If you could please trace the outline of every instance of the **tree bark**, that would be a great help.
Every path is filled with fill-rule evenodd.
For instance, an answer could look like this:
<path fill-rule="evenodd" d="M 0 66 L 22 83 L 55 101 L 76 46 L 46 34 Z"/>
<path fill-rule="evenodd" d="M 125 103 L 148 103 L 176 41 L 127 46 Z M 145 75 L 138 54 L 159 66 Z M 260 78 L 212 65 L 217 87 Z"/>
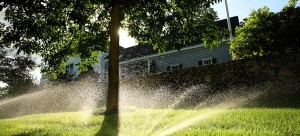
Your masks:
<path fill-rule="evenodd" d="M 121 6 L 119 0 L 115 0 L 112 8 L 111 15 L 111 21 L 110 38 L 109 57 L 108 77 L 108 90 L 107 94 L 106 113 L 109 114 L 118 114 L 119 108 L 119 36 L 118 32 L 120 27 L 121 15 Z"/>

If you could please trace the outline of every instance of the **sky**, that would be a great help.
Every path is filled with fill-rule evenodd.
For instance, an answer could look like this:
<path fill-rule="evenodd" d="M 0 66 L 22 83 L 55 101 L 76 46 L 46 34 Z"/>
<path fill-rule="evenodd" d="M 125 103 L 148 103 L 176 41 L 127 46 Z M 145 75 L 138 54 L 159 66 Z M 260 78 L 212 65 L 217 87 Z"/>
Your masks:
<path fill-rule="evenodd" d="M 229 13 L 230 16 L 238 16 L 240 21 L 241 21 L 245 18 L 247 18 L 252 11 L 262 7 L 265 6 L 269 7 L 271 11 L 276 12 L 280 11 L 288 2 L 288 0 L 228 0 L 227 3 L 228 3 Z M 134 38 L 129 37 L 127 32 L 122 29 L 121 29 L 119 33 L 120 35 L 120 45 L 126 48 L 129 47 L 133 46 L 137 44 Z M 218 4 L 212 6 L 217 12 L 220 20 L 221 19 L 225 19 L 226 15 L 225 0 L 222 0 L 224 1 Z M 0 21 L 3 22 L 3 14 L 4 13 L 0 12 Z M 4 85 L 0 80 L 0 87 Z M 298 2 L 296 6 L 300 6 L 300 2 Z M 37 56 L 37 60 L 39 60 L 40 62 L 40 60 Z"/>
<path fill-rule="evenodd" d="M 269 7 L 272 12 L 277 12 L 281 10 L 288 2 L 290 0 L 227 0 L 229 11 L 230 16 L 238 16 L 240 21 L 244 20 L 243 19 L 248 17 L 250 13 L 254 10 L 256 10 L 264 6 L 265 6 Z M 225 19 L 226 17 L 225 0 L 222 1 L 224 2 L 214 5 L 213 7 L 217 12 L 219 16 L 219 19 Z M 300 2 L 298 2 L 297 5 L 298 7 L 300 4 Z"/>

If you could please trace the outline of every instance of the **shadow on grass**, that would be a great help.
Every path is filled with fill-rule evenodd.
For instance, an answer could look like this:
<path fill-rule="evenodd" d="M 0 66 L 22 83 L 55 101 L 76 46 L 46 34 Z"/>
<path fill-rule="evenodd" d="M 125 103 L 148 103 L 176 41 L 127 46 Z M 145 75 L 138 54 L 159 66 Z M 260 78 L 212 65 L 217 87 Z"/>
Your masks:
<path fill-rule="evenodd" d="M 117 114 L 107 114 L 109 115 L 105 115 L 102 125 L 100 129 L 96 134 L 96 136 L 118 136 L 119 130 L 119 115 Z"/>

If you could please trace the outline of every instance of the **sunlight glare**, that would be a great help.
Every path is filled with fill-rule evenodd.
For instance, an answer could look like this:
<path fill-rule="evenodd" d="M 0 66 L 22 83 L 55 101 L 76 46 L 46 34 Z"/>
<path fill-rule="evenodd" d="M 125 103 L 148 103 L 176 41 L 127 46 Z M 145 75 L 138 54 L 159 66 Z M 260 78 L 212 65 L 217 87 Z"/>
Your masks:
<path fill-rule="evenodd" d="M 0 82 L 0 88 L 2 88 L 7 86 L 9 85 L 1 81 Z"/>
<path fill-rule="evenodd" d="M 120 42 L 120 46 L 124 47 L 125 48 L 131 47 L 132 46 L 137 45 L 136 40 L 128 35 L 128 31 L 127 30 L 123 30 L 121 27 L 119 30 Z"/>

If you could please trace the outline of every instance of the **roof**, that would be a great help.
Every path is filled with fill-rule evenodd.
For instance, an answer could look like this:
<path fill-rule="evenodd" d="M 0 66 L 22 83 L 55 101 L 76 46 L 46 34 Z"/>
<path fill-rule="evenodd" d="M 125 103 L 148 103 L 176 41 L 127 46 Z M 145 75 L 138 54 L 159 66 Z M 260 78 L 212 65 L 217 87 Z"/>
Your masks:
<path fill-rule="evenodd" d="M 239 21 L 238 16 L 233 16 L 235 17 L 231 17 L 230 19 L 232 31 L 232 35 L 235 36 L 235 29 L 238 25 L 239 27 Z M 227 19 L 223 19 L 219 21 L 217 21 L 218 26 L 222 27 L 220 28 L 228 29 Z"/>
<path fill-rule="evenodd" d="M 126 60 L 139 57 L 149 55 L 158 53 L 158 50 L 154 50 L 152 45 L 146 45 L 142 44 L 144 45 L 138 45 L 127 48 L 124 49 L 120 51 L 120 61 Z"/>
<path fill-rule="evenodd" d="M 152 45 L 146 45 L 140 44 L 142 45 L 137 45 L 127 48 L 121 48 L 120 51 L 120 61 L 123 61 L 131 59 L 140 57 L 150 55 L 159 53 L 158 52 L 158 50 L 154 50 Z M 232 30 L 233 35 L 235 35 L 235 29 L 238 25 L 239 27 L 239 21 L 238 16 L 235 16 L 230 18 Z M 228 19 L 224 19 L 217 22 L 218 26 L 222 27 L 220 28 L 228 29 L 227 20 Z M 202 43 L 200 40 L 198 43 Z M 108 55 L 107 57 L 104 59 L 108 59 Z M 195 45 L 190 45 L 193 46 Z M 197 44 L 196 42 L 195 44 Z"/>

